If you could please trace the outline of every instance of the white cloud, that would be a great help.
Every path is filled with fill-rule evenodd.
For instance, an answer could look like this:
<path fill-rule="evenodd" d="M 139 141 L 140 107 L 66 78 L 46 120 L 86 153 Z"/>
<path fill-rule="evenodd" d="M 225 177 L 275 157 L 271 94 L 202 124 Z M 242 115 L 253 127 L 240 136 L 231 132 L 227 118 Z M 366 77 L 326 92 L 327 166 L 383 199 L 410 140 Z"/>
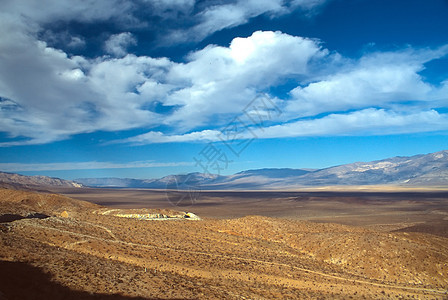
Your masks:
<path fill-rule="evenodd" d="M 126 55 L 127 53 L 127 48 L 130 46 L 136 45 L 137 41 L 135 37 L 129 32 L 122 32 L 124 33 L 117 34 L 110 36 L 108 40 L 105 43 L 104 47 L 107 53 L 111 54 L 117 57 L 122 57 Z"/>
<path fill-rule="evenodd" d="M 373 135 L 384 135 L 439 131 L 444 131 L 448 130 L 448 114 L 441 114 L 434 110 L 412 112 L 408 113 L 399 112 L 371 108 L 344 114 L 331 114 L 327 116 L 315 119 L 303 120 L 262 128 L 254 126 L 246 128 L 244 131 L 238 133 L 238 140 L 253 139 L 255 133 L 257 137 L 262 139 L 277 138 L 309 137 L 324 136 L 350 136 Z M 225 133 L 218 130 L 206 130 L 202 131 L 179 135 L 166 135 L 160 132 L 151 132 L 127 139 L 119 142 L 129 143 L 137 145 L 144 144 L 173 143 L 182 142 L 198 142 L 202 141 L 213 142 L 219 142 L 223 140 L 218 137 Z"/>
<path fill-rule="evenodd" d="M 0 97 L 14 103 L 13 109 L 1 109 L 0 114 L 1 130 L 17 140 L 3 143 L 0 146 L 46 143 L 66 138 L 73 134 L 104 130 L 122 130 L 144 126 L 149 127 L 163 123 L 173 125 L 186 118 L 185 127 L 191 128 L 204 123 L 215 114 L 213 106 L 227 107 L 220 99 L 226 98 L 236 106 L 226 112 L 232 113 L 257 93 L 255 86 L 244 86 L 244 81 L 237 87 L 231 82 L 233 74 L 223 68 L 218 76 L 223 82 L 217 85 L 214 80 L 207 79 L 208 74 L 200 74 L 210 64 L 203 56 L 210 52 L 228 51 L 227 56 L 216 55 L 217 61 L 231 59 L 227 67 L 233 67 L 232 57 L 228 56 L 229 48 L 212 47 L 192 55 L 191 60 L 186 65 L 173 63 L 166 59 L 157 59 L 127 55 L 126 48 L 137 42 L 130 32 L 113 35 L 106 41 L 104 47 L 107 52 L 120 58 L 115 59 L 103 57 L 91 59 L 75 56 L 71 57 L 61 50 L 53 48 L 37 38 L 39 32 L 44 30 L 43 37 L 53 44 L 65 44 L 69 48 L 86 47 L 86 41 L 80 36 L 73 36 L 67 31 L 53 32 L 44 26 L 58 21 L 65 22 L 74 21 L 88 23 L 113 20 L 121 26 L 140 26 L 147 21 L 135 17 L 142 9 L 165 18 L 177 18 L 181 12 L 188 19 L 196 5 L 194 0 L 148 1 L 136 2 L 116 0 L 78 1 L 76 5 L 67 0 L 43 0 L 38 3 L 28 0 L 9 0 L 0 2 L 0 50 L 2 54 L 0 61 Z M 265 11 L 275 11 L 280 10 L 282 1 L 273 0 L 258 2 L 236 2 L 231 5 L 235 11 L 242 10 L 249 17 Z M 146 109 L 157 102 L 179 107 L 169 118 Z M 212 14 L 228 4 L 200 4 L 199 13 L 205 15 Z M 247 63 L 242 65 L 239 78 L 244 80 L 250 76 Z M 225 97 L 228 88 L 234 89 L 234 93 Z M 202 95 L 196 102 L 189 101 L 196 95 Z M 207 97 L 217 97 L 213 103 L 207 101 Z M 179 70 L 190 74 L 177 76 Z M 200 22 L 213 21 L 206 17 Z M 201 87 L 201 81 L 208 83 Z M 189 99 L 179 100 L 185 96 Z M 274 73 L 273 80 L 278 77 Z M 252 70 L 252 75 L 258 74 Z M 233 55 L 238 51 L 232 50 Z"/>
<path fill-rule="evenodd" d="M 283 7 L 283 1 L 279 0 L 261 0 L 263 1 L 255 0 L 238 1 L 235 3 L 213 6 L 208 8 L 202 12 L 200 14 L 201 23 L 196 26 L 192 31 L 197 39 L 201 39 L 215 32 L 225 28 L 235 27 L 235 26 L 246 23 L 251 18 L 266 13 L 278 13 L 286 8 Z"/>
<path fill-rule="evenodd" d="M 426 62 L 442 57 L 448 53 L 448 47 L 443 47 L 437 50 L 417 51 L 410 49 L 401 52 L 368 54 L 349 67 L 336 72 L 322 79 L 294 89 L 290 92 L 292 100 L 288 102 L 286 110 L 292 119 L 294 115 L 302 117 L 311 116 L 326 112 L 341 111 L 371 107 L 389 107 L 400 102 L 415 101 L 433 101 L 436 94 L 440 94 L 435 87 L 424 81 L 419 72 L 423 70 Z"/>
<path fill-rule="evenodd" d="M 49 47 L 43 42 L 36 42 L 28 35 L 14 35 L 14 44 L 0 40 L 0 48 L 5 54 L 0 61 L 0 97 L 9 101 L 1 104 L 9 107 L 0 111 L 2 129 L 13 137 L 25 136 L 31 139 L 3 143 L 1 146 L 45 143 L 66 138 L 74 134 L 103 130 L 108 131 L 165 125 L 171 128 L 172 136 L 156 132 L 126 140 L 135 144 L 183 141 L 198 141 L 213 140 L 211 133 L 237 115 L 260 91 L 264 91 L 286 79 L 296 79 L 298 84 L 305 81 L 312 82 L 291 90 L 291 99 L 271 98 L 283 111 L 282 118 L 271 121 L 293 124 L 293 120 L 321 114 L 381 107 L 399 113 L 407 110 L 428 109 L 446 106 L 446 83 L 437 88 L 425 82 L 419 74 L 426 62 L 446 55 L 447 48 L 417 51 L 410 49 L 399 52 L 369 54 L 343 67 L 339 67 L 340 56 L 322 48 L 318 41 L 292 36 L 279 32 L 263 32 L 259 31 L 246 38 L 235 38 L 228 47 L 211 45 L 190 54 L 186 63 L 175 63 L 166 58 L 154 58 L 143 56 L 128 55 L 118 58 L 102 57 L 90 60 L 77 56 L 69 57 L 62 51 Z M 157 113 L 151 108 L 158 104 L 172 108 L 166 113 Z M 199 127 L 206 127 L 201 133 L 193 130 Z M 320 68 L 328 68 L 325 72 L 315 72 Z M 418 104 L 410 105 L 408 101 L 413 101 Z M 435 131 L 440 129 L 431 123 Z M 350 116 L 342 114 L 340 118 Z"/>
<path fill-rule="evenodd" d="M 406 113 L 379 109 L 370 108 L 345 114 L 333 114 L 320 118 L 308 120 L 304 120 L 268 127 L 263 130 L 262 138 L 301 137 L 313 136 L 358 135 L 382 135 L 427 132 L 442 130 L 448 130 L 448 114 L 439 114 L 436 110 L 418 111 Z"/>
<path fill-rule="evenodd" d="M 199 41 L 212 34 L 223 29 L 235 27 L 246 23 L 253 18 L 264 14 L 273 17 L 289 13 L 299 8 L 307 12 L 317 8 L 329 0 L 297 0 L 293 1 L 277 0 L 237 0 L 213 5 L 206 7 L 194 17 L 199 20 L 198 24 L 191 28 L 186 29 L 180 29 L 172 32 L 167 40 L 176 42 L 193 41 Z"/>
<path fill-rule="evenodd" d="M 80 119 L 84 113 L 79 107 L 82 102 L 91 100 L 95 93 L 83 84 L 77 77 L 81 76 L 79 66 L 74 60 L 69 58 L 61 51 L 48 47 L 42 42 L 36 42 L 25 36 L 16 36 L 13 43 L 0 42 L 0 51 L 2 55 L 0 62 L 0 85 L 1 97 L 7 98 L 16 103 L 18 110 L 0 112 L 2 129 L 14 136 L 28 136 L 50 140 L 55 138 L 66 131 L 70 133 L 69 127 L 74 125 L 78 127 L 83 125 L 71 123 Z M 66 101 L 69 96 L 71 101 Z"/>
<path fill-rule="evenodd" d="M 150 27 L 163 22 L 159 38 L 161 43 L 201 40 L 217 31 L 227 28 L 231 28 L 246 23 L 252 18 L 265 14 L 271 17 L 287 14 L 297 9 L 301 9 L 305 13 L 315 10 L 330 0 L 237 0 L 207 1 L 201 2 L 193 0 L 142 0 L 138 1 L 124 0 L 78 0 L 75 6 L 71 0 L 42 0 L 38 2 L 31 0 L 5 0 L 0 3 L 0 11 L 3 18 L 12 16 L 16 21 L 27 24 L 29 32 L 36 32 L 40 30 L 42 25 L 46 25 L 58 21 L 68 22 L 72 21 L 90 23 L 98 21 L 105 22 L 112 20 L 122 28 Z M 79 46 L 79 40 L 73 40 L 72 47 Z M 171 32 L 168 37 L 167 32 Z"/>
<path fill-rule="evenodd" d="M 107 169 L 142 168 L 169 167 L 190 166 L 194 163 L 188 162 L 172 162 L 168 163 L 148 161 L 141 161 L 121 163 L 90 161 L 88 162 L 77 162 L 55 163 L 0 163 L 0 168 L 3 172 L 34 171 L 48 171 L 71 170 L 84 170 Z"/>
<path fill-rule="evenodd" d="M 215 141 L 219 140 L 219 136 L 221 132 L 217 130 L 205 130 L 201 131 L 177 135 L 166 135 L 159 131 L 155 132 L 153 131 L 140 135 L 118 142 L 130 143 L 135 145 L 152 144 L 164 143 L 179 142 L 206 142 Z"/>
<path fill-rule="evenodd" d="M 79 57 L 69 57 L 61 51 L 48 47 L 44 42 L 35 42 L 25 36 L 22 40 L 16 37 L 14 46 L 0 42 L 0 51 L 5 54 L 0 59 L 0 83 L 1 97 L 14 101 L 17 109 L 0 111 L 0 123 L 2 130 L 9 133 L 11 137 L 28 137 L 32 140 L 1 144 L 6 145 L 45 143 L 66 138 L 72 134 L 102 130 L 121 130 L 161 123 L 160 117 L 155 113 L 141 108 L 151 100 L 147 93 L 139 94 L 137 90 L 139 85 L 152 81 L 145 73 L 150 68 L 155 71 L 168 62 L 164 59 L 140 58 L 133 56 L 128 56 L 121 59 L 102 59 L 90 61 Z"/>
<path fill-rule="evenodd" d="M 309 60 L 326 56 L 328 52 L 320 47 L 319 43 L 313 40 L 292 36 L 279 32 L 266 32 L 258 31 L 246 38 L 234 38 L 229 47 L 209 46 L 199 51 L 190 54 L 188 63 L 174 65 L 169 74 L 170 81 L 183 83 L 185 87 L 177 90 L 168 96 L 165 103 L 169 105 L 181 105 L 174 116 L 170 116 L 167 120 L 175 123 L 179 122 L 182 128 L 190 129 L 202 124 L 213 118 L 216 113 L 225 114 L 237 114 L 259 93 L 287 77 L 307 76 Z"/>
<path fill-rule="evenodd" d="M 271 31 L 256 31 L 251 36 L 235 38 L 228 46 L 211 45 L 190 53 L 184 62 L 175 62 L 168 59 L 128 54 L 127 47 L 137 42 L 128 28 L 122 33 L 110 36 L 103 47 L 115 57 L 101 56 L 92 59 L 71 55 L 38 39 L 38 32 L 45 30 L 45 24 L 57 21 L 97 22 L 117 19 L 121 27 L 142 25 L 145 21 L 137 18 L 135 13 L 139 8 L 154 9 L 153 14 L 166 18 L 190 18 L 194 11 L 199 20 L 180 34 L 189 40 L 192 33 L 201 39 L 217 31 L 244 23 L 254 17 L 265 14 L 272 17 L 288 13 L 295 9 L 311 10 L 324 4 L 325 0 L 295 0 L 235 1 L 196 3 L 192 0 L 148 1 L 135 2 L 114 0 L 80 1 L 75 5 L 66 0 L 56 1 L 44 0 L 38 3 L 27 0 L 7 1 L 0 2 L 0 129 L 11 137 L 12 141 L 0 144 L 6 146 L 47 143 L 67 138 L 75 134 L 99 131 L 117 131 L 145 127 L 150 133 L 126 140 L 133 144 L 216 140 L 216 132 L 243 109 L 255 96 L 285 82 L 297 82 L 288 97 L 282 99 L 271 94 L 273 100 L 283 111 L 282 117 L 271 121 L 285 124 L 266 128 L 266 137 L 285 136 L 299 136 L 309 126 L 316 135 L 331 134 L 335 127 L 348 134 L 364 126 L 353 121 L 357 115 L 364 117 L 383 116 L 391 130 L 374 131 L 378 127 L 373 123 L 371 133 L 407 131 L 391 121 L 418 119 L 419 126 L 408 126 L 407 132 L 439 130 L 445 126 L 445 116 L 431 109 L 446 107 L 448 102 L 448 80 L 435 87 L 425 81 L 420 73 L 428 62 L 447 55 L 448 47 L 416 50 L 411 48 L 393 52 L 367 54 L 359 59 L 350 59 L 322 48 L 320 41 Z M 48 31 L 46 39 L 62 40 L 71 47 L 84 47 L 86 42 L 82 37 Z M 168 135 L 151 129 L 163 124 L 173 134 Z M 327 114 L 324 118 L 317 117 L 320 113 Z"/>

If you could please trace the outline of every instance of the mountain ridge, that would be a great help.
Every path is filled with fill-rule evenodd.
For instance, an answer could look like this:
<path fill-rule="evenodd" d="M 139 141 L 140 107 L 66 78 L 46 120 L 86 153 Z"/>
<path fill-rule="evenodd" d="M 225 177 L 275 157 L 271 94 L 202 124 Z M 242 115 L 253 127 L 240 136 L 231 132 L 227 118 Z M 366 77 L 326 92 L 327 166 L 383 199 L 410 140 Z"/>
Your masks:
<path fill-rule="evenodd" d="M 28 176 L 12 173 L 0 172 L 0 187 L 26 189 L 31 189 L 39 187 L 64 187 L 77 188 L 82 187 L 137 188 L 187 190 L 265 190 L 287 189 L 305 187 L 338 186 L 383 185 L 418 186 L 448 186 L 448 149 L 438 152 L 408 156 L 400 156 L 368 162 L 357 162 L 318 169 L 268 168 L 246 170 L 230 175 L 207 174 L 198 172 L 165 176 L 160 178 L 148 179 L 122 178 L 113 177 L 105 178 L 80 178 L 73 181 L 53 177 L 41 176 Z"/>
<path fill-rule="evenodd" d="M 164 189 L 189 189 L 193 188 L 209 190 L 222 189 L 274 189 L 317 186 L 343 185 L 374 185 L 389 184 L 409 186 L 448 186 L 448 149 L 438 152 L 408 156 L 400 156 L 368 162 L 357 162 L 329 167 L 315 170 L 284 168 L 267 168 L 241 171 L 232 175 L 205 174 L 197 172 L 179 175 L 170 175 L 155 179 L 131 179 L 109 178 L 82 178 L 74 180 L 87 186 L 98 187 L 126 187 Z M 132 181 L 132 185 L 125 183 Z"/>
<path fill-rule="evenodd" d="M 36 176 L 27 176 L 19 174 L 7 172 L 0 172 L 0 187 L 8 188 L 13 189 L 34 189 L 38 187 L 74 187 L 79 188 L 83 185 L 77 182 L 58 178 L 38 175 Z"/>

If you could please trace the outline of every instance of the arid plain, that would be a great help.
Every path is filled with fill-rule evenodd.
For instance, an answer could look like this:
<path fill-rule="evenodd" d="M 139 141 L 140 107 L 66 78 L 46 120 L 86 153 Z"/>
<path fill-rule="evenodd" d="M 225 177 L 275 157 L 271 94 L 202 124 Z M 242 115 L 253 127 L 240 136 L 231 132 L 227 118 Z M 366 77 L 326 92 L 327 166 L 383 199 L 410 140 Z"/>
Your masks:
<path fill-rule="evenodd" d="M 418 225 L 423 228 L 434 228 L 430 233 L 448 236 L 448 211 L 448 191 L 443 189 L 407 188 L 376 186 L 378 187 L 317 188 L 300 191 L 194 191 L 194 195 L 190 196 L 189 192 L 136 189 L 98 189 L 92 188 L 74 189 L 51 189 L 55 192 L 77 199 L 105 206 L 117 208 L 167 208 L 185 210 L 190 210 L 204 218 L 224 219 L 231 218 L 239 218 L 251 215 L 256 215 L 277 218 L 318 222 L 326 222 L 358 226 L 382 226 L 386 228 L 404 228 Z"/>
<path fill-rule="evenodd" d="M 447 299 L 448 282 L 448 192 L 441 190 L 362 190 L 330 191 L 326 190 L 304 191 L 276 191 L 202 192 L 192 201 L 188 197 L 176 202 L 178 194 L 152 190 L 100 189 L 79 188 L 51 190 L 66 196 L 7 189 L 0 189 L 0 259 L 0 299 L 293 299 Z M 198 215 L 202 220 L 193 220 L 184 214 L 188 211 Z M 140 216 L 156 215 L 162 218 L 146 220 Z"/>

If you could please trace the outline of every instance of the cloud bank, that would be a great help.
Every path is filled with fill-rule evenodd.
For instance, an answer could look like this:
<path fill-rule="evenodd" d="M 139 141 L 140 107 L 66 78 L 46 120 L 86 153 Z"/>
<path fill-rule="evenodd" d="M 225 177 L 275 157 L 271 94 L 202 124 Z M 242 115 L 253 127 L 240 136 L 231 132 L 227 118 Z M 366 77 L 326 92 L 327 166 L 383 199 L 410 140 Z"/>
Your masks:
<path fill-rule="evenodd" d="M 213 141 L 228 122 L 241 113 L 245 106 L 260 93 L 269 93 L 271 100 L 284 112 L 266 125 L 259 136 L 265 138 L 340 135 L 369 135 L 440 131 L 448 130 L 447 115 L 442 110 L 448 105 L 448 79 L 435 85 L 425 81 L 420 74 L 428 63 L 448 55 L 448 44 L 432 49 L 418 49 L 411 46 L 394 51 L 366 53 L 357 59 L 345 57 L 324 47 L 322 41 L 273 31 L 256 31 L 248 36 L 236 37 L 227 46 L 211 45 L 190 52 L 182 62 L 165 57 L 153 57 L 129 53 L 130 49 L 139 45 L 132 29 L 150 25 L 156 15 L 162 21 L 181 19 L 189 26 L 166 28 L 166 37 L 171 44 L 200 40 L 218 31 L 240 25 L 257 16 L 275 17 L 299 10 L 308 15 L 326 2 L 317 0 L 287 1 L 274 0 L 256 1 L 223 1 L 208 5 L 190 0 L 156 1 L 81 1 L 75 6 L 65 0 L 57 2 L 46 0 L 38 5 L 50 8 L 46 10 L 37 9 L 31 0 L 10 1 L 0 3 L 0 131 L 8 136 L 0 146 L 8 146 L 49 143 L 68 138 L 73 135 L 98 131 L 120 131 L 138 128 L 149 128 L 147 133 L 120 141 L 133 144 Z M 64 33 L 52 34 L 46 24 L 59 21 L 67 22 L 74 21 L 87 23 L 115 21 L 123 32 L 108 35 L 101 46 L 105 53 L 92 57 L 74 55 L 52 46 L 42 36 L 66 40 L 73 48 L 86 46 L 85 38 Z M 286 82 L 292 87 L 286 93 L 277 94 L 270 91 Z M 150 11 L 148 19 L 143 19 L 137 11 Z"/>

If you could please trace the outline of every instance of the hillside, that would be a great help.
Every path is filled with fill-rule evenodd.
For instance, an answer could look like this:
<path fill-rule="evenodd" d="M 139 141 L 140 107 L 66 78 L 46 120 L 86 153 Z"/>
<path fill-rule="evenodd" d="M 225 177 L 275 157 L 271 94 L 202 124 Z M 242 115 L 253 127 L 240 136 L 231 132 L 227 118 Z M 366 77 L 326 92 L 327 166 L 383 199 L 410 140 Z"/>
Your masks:
<path fill-rule="evenodd" d="M 59 216 L 64 210 L 75 214 L 82 213 L 91 209 L 98 209 L 100 206 L 84 201 L 76 200 L 62 195 L 45 193 L 41 193 L 22 191 L 0 188 L 0 211 L 4 214 L 16 214 L 24 216 L 31 213 L 38 213 L 50 216 Z"/>
<path fill-rule="evenodd" d="M 252 299 L 299 299 L 376 299 L 405 298 L 442 299 L 446 297 L 448 282 L 447 254 L 448 238 L 423 233 L 379 231 L 368 228 L 251 216 L 235 219 L 191 221 L 187 219 L 156 221 L 119 217 L 119 209 L 100 207 L 61 196 L 0 189 L 0 216 L 7 212 L 36 213 L 47 214 L 45 218 L 32 217 L 0 223 L 0 294 L 7 299 L 34 299 L 37 294 L 40 298 L 53 299 Z M 70 211 L 68 216 L 59 214 L 62 209 Z"/>
<path fill-rule="evenodd" d="M 26 176 L 18 174 L 12 173 L 0 172 L 0 187 L 11 188 L 30 189 L 50 187 L 73 187 L 77 188 L 82 186 L 81 184 L 76 182 L 62 179 L 44 176 Z"/>

